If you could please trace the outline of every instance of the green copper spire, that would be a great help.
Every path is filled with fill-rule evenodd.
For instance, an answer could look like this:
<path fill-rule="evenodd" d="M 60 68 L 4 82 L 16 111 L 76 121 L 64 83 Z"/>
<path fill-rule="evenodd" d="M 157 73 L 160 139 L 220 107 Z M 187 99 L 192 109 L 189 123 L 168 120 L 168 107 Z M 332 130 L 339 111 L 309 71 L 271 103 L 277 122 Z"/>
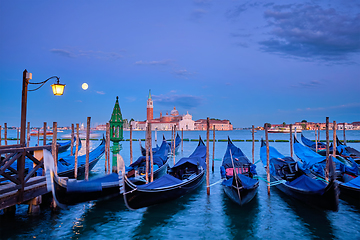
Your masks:
<path fill-rule="evenodd" d="M 121 112 L 118 99 L 118 97 L 117 95 L 115 104 L 110 121 L 109 120 L 110 126 L 110 140 L 116 142 L 123 140 L 123 121 Z"/>
<path fill-rule="evenodd" d="M 151 89 L 149 89 L 149 94 L 148 99 L 151 100 L 152 99 L 151 96 Z"/>

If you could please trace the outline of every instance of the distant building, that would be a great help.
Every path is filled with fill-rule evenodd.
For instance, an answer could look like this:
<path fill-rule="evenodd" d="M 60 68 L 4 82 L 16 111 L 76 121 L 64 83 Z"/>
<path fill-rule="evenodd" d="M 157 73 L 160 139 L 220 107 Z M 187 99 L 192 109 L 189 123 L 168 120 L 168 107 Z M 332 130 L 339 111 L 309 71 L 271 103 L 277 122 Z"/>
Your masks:
<path fill-rule="evenodd" d="M 210 130 L 214 128 L 212 127 L 215 126 L 215 130 L 220 131 L 234 130 L 233 129 L 233 127 L 229 120 L 222 120 L 214 119 L 210 119 Z M 195 130 L 207 130 L 207 119 L 200 119 L 195 121 Z"/>

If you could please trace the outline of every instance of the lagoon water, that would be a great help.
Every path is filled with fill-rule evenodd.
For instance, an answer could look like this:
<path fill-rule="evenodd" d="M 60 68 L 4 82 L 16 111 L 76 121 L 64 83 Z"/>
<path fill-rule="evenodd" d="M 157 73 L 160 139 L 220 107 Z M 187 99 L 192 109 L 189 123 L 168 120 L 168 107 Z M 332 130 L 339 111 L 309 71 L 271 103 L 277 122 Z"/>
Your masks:
<path fill-rule="evenodd" d="M 271 188 L 271 195 L 268 197 L 266 182 L 260 182 L 259 192 L 252 202 L 247 205 L 240 207 L 229 200 L 224 193 L 219 183 L 211 187 L 210 196 L 206 195 L 206 182 L 199 189 L 177 200 L 134 211 L 128 210 L 125 206 L 122 197 L 84 203 L 72 206 L 53 213 L 47 205 L 42 207 L 40 215 L 30 217 L 27 213 L 27 205 L 18 205 L 15 217 L 5 216 L 0 212 L 0 239 L 351 239 L 360 239 L 360 203 L 351 199 L 340 199 L 339 212 L 326 211 L 312 207 L 288 197 L 274 187 Z M 227 142 L 215 142 L 215 172 L 210 171 L 210 183 L 214 183 L 220 180 L 219 167 L 227 146 Z M 216 132 L 216 139 L 227 139 L 227 135 L 232 139 L 251 140 L 251 130 L 235 130 L 233 131 Z M 180 147 L 175 161 L 192 153 L 198 142 L 184 142 L 182 153 Z M 276 148 L 285 155 L 290 155 L 289 142 L 271 142 L 270 145 Z M 234 142 L 251 160 L 252 142 Z M 104 175 L 104 156 L 91 172 L 91 177 Z M 198 139 L 199 135 L 206 140 L 206 132 L 202 131 L 184 132 L 184 138 L 193 139 Z M 121 153 L 127 165 L 129 164 L 129 141 L 123 141 Z M 360 140 L 360 131 L 346 131 L 347 140 L 353 139 Z M 290 134 L 269 134 L 269 139 L 277 139 L 288 140 Z M 257 162 L 257 170 L 259 175 L 265 178 L 266 174 L 262 162 Z M 135 160 L 140 154 L 139 142 L 135 141 L 133 145 L 133 152 Z M 255 162 L 260 159 L 259 155 L 260 143 L 255 142 Z M 145 138 L 145 132 L 134 132 L 133 139 Z M 314 131 L 304 131 L 303 135 L 314 140 Z M 160 140 L 163 134 L 170 140 L 170 132 L 158 132 L 157 136 Z M 259 131 L 254 135 L 258 141 L 264 136 L 264 131 Z M 70 135 L 68 130 L 58 134 L 59 138 Z M 348 143 L 349 146 L 360 149 L 360 143 Z M 91 148 L 98 146 L 99 141 L 91 141 Z M 100 138 L 103 132 L 94 132 L 95 137 Z M 16 132 L 9 131 L 9 137 L 16 137 Z M 34 146 L 37 139 L 32 137 L 30 145 Z M 212 141 L 210 141 L 210 159 L 212 159 Z M 125 131 L 124 138 L 129 140 L 129 132 Z M 325 132 L 321 131 L 321 139 L 325 139 Z M 338 132 L 339 138 L 342 139 L 342 132 Z M 16 144 L 13 140 L 7 144 Z M 209 137 L 213 136 L 212 130 Z"/>

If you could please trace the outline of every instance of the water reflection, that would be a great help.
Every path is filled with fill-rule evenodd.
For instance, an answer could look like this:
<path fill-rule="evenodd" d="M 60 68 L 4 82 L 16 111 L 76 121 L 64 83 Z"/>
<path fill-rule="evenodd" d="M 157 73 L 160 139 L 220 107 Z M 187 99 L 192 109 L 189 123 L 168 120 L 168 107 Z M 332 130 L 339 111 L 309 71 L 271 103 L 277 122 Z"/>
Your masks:
<path fill-rule="evenodd" d="M 243 206 L 240 206 L 236 204 L 227 197 L 225 193 L 223 193 L 222 201 L 223 209 L 225 216 L 225 225 L 228 229 L 232 239 L 244 239 L 253 238 L 256 232 L 256 218 L 260 211 L 259 206 L 258 196 L 256 196 L 247 204 Z"/>
<path fill-rule="evenodd" d="M 166 227 L 168 228 L 173 217 L 179 213 L 181 213 L 189 207 L 189 202 L 192 202 L 194 198 L 199 195 L 202 189 L 199 188 L 194 191 L 178 199 L 168 202 L 148 207 L 143 214 L 143 215 L 139 224 L 134 231 L 133 238 L 150 238 L 152 237 L 157 238 L 161 238 L 161 228 Z"/>
<path fill-rule="evenodd" d="M 289 209 L 293 210 L 294 214 L 303 222 L 303 226 L 307 228 L 310 232 L 311 238 L 326 239 L 331 239 L 336 238 L 333 231 L 331 222 L 328 217 L 328 211 L 316 208 L 308 205 L 302 202 L 292 198 L 283 193 L 277 189 L 275 190 L 282 198 L 287 205 Z"/>

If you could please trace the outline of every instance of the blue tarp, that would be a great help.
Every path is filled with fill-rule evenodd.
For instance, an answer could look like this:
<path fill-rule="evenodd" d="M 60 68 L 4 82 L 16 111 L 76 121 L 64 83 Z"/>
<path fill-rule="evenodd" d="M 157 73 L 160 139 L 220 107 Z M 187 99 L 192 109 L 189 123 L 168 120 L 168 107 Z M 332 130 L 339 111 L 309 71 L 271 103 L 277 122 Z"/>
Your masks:
<path fill-rule="evenodd" d="M 251 178 L 241 174 L 236 175 L 239 177 L 242 185 L 245 189 L 249 189 L 253 187 L 258 181 L 259 180 L 253 179 Z M 230 178 L 222 182 L 222 185 L 230 187 L 231 186 L 232 186 L 233 181 L 233 177 Z"/>
<path fill-rule="evenodd" d="M 302 135 L 304 134 L 301 134 L 301 139 L 304 145 L 311 148 L 316 149 L 316 143 L 317 142 L 314 142 L 307 138 Z M 325 148 L 326 146 L 327 145 L 321 142 L 318 142 L 317 145 L 318 143 L 318 148 Z"/>
<path fill-rule="evenodd" d="M 167 142 L 165 141 L 163 141 L 158 151 L 155 152 L 153 156 L 153 162 L 154 164 L 159 166 L 160 167 L 164 164 L 165 164 L 168 157 L 168 150 Z M 146 162 L 146 156 L 140 156 L 137 160 L 130 165 L 131 168 L 135 168 L 140 166 L 141 164 Z M 150 161 L 150 156 L 149 159 Z"/>
<path fill-rule="evenodd" d="M 294 145 L 294 151 L 298 158 L 304 163 L 303 167 L 306 168 L 313 169 L 316 173 L 320 174 L 324 172 L 324 171 L 320 169 L 326 167 L 326 156 L 323 156 L 313 151 L 309 148 L 299 143 L 300 142 L 295 142 Z M 330 156 L 336 165 L 336 168 L 338 171 L 351 173 L 355 174 L 359 174 L 359 170 L 357 165 L 354 161 L 350 160 L 349 160 L 348 164 L 345 164 L 337 159 Z M 340 145 L 343 146 L 345 145 Z"/>
<path fill-rule="evenodd" d="M 359 188 L 360 188 L 360 177 L 356 177 L 358 178 L 355 178 L 348 182 L 343 185 L 346 185 L 350 187 Z"/>
<path fill-rule="evenodd" d="M 68 156 L 58 160 L 57 169 L 57 171 L 59 174 L 65 171 L 67 171 L 75 168 L 74 163 L 75 165 L 75 156 Z M 99 146 L 89 153 L 89 162 L 93 161 L 95 159 L 104 154 L 105 150 L 105 141 L 103 140 Z M 81 155 L 83 156 L 78 156 L 78 167 L 82 165 L 85 165 L 86 161 L 86 155 Z"/>
<path fill-rule="evenodd" d="M 226 168 L 233 168 L 233 162 L 235 167 L 238 167 L 244 164 L 251 164 L 251 163 L 244 153 L 242 152 L 240 148 L 236 147 L 229 139 L 227 148 L 223 158 L 222 165 L 223 166 Z M 231 151 L 232 156 L 231 158 L 230 152 Z"/>
<path fill-rule="evenodd" d="M 189 163 L 194 165 L 197 166 L 198 164 L 204 168 L 202 169 L 206 169 L 206 147 L 202 141 L 201 142 L 194 151 L 189 157 L 181 158 L 172 168 L 174 169 L 186 163 Z"/>
<path fill-rule="evenodd" d="M 69 180 L 67 184 L 67 192 L 87 192 L 102 191 L 102 187 L 101 184 L 103 183 L 107 183 L 119 181 L 118 178 L 118 174 L 114 173 L 98 178 L 88 180 L 88 181 L 76 181 Z"/>
<path fill-rule="evenodd" d="M 166 174 L 161 177 L 157 179 L 150 183 L 142 185 L 138 185 L 137 188 L 140 189 L 146 190 L 159 188 L 164 187 L 172 186 L 177 184 L 182 183 L 182 181 L 168 174 Z"/>
<path fill-rule="evenodd" d="M 320 180 L 316 180 L 307 176 L 308 175 L 302 175 L 299 177 L 291 182 L 286 182 L 286 184 L 295 188 L 299 188 L 300 189 L 318 193 L 321 194 L 323 194 L 327 185 L 327 184 Z"/>

